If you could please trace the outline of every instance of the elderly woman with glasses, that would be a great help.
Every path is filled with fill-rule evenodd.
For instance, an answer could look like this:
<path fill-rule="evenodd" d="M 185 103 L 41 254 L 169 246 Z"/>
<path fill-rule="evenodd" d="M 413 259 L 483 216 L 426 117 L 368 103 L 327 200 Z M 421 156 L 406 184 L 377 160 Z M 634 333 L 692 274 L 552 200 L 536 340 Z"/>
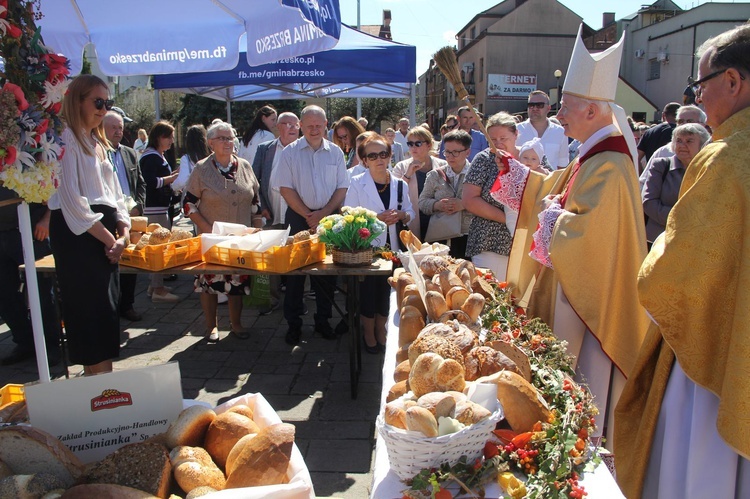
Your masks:
<path fill-rule="evenodd" d="M 198 163 L 189 179 L 184 200 L 184 212 L 195 224 L 199 233 L 211 233 L 214 221 L 242 224 L 249 227 L 260 227 L 261 223 L 259 204 L 259 183 L 249 162 L 233 154 L 235 136 L 232 125 L 221 121 L 210 126 L 207 132 L 208 142 L 212 154 Z M 241 325 L 242 297 L 250 291 L 250 276 L 202 274 L 196 277 L 195 289 L 201 292 L 201 302 L 206 322 L 206 338 L 209 343 L 219 341 L 217 313 L 218 294 L 227 294 L 230 319 L 230 334 L 240 339 L 248 339 L 249 333 Z"/>
<path fill-rule="evenodd" d="M 409 187 L 408 194 L 412 206 L 418 206 L 419 197 L 424 188 L 428 173 L 436 168 L 446 168 L 449 164 L 444 160 L 433 157 L 430 153 L 433 147 L 433 138 L 430 132 L 421 126 L 417 126 L 408 131 L 406 138 L 411 157 L 395 165 L 392 171 L 393 175 L 406 181 Z M 409 225 L 410 230 L 423 241 L 429 224 L 430 215 L 420 211 L 417 216 L 413 218 Z"/>
<path fill-rule="evenodd" d="M 642 196 L 644 214 L 646 218 L 646 233 L 649 246 L 665 229 L 667 217 L 678 198 L 681 184 L 687 167 L 695 156 L 711 138 L 703 125 L 690 123 L 677 126 L 673 132 L 671 146 L 674 155 L 670 157 L 658 158 L 653 162 L 645 174 L 646 178 L 641 192 Z"/>
<path fill-rule="evenodd" d="M 450 255 L 459 258 L 465 258 L 467 235 L 474 215 L 465 210 L 461 199 L 464 181 L 470 167 L 468 160 L 472 139 L 470 134 L 462 130 L 454 130 L 447 133 L 443 139 L 445 156 L 449 167 L 437 168 L 428 172 L 424 188 L 419 197 L 419 211 L 434 217 L 436 213 L 449 215 L 457 212 L 461 212 L 461 235 L 450 239 Z M 431 238 L 426 238 L 427 242 L 432 242 Z M 432 219 L 433 223 L 438 219 Z"/>

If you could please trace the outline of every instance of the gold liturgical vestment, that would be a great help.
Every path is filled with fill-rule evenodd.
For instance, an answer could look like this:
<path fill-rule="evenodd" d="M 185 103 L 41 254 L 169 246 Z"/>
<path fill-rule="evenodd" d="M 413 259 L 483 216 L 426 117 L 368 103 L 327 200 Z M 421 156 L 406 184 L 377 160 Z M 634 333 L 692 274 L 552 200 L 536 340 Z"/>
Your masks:
<path fill-rule="evenodd" d="M 719 397 L 717 428 L 722 439 L 741 456 L 750 460 L 750 167 L 750 108 L 733 115 L 713 132 L 713 142 L 698 153 L 686 171 L 679 197 L 668 218 L 665 233 L 657 240 L 640 271 L 638 289 L 642 303 L 654 320 L 616 410 L 615 449 L 618 482 L 627 497 L 641 497 L 642 490 L 656 425 L 675 356 L 688 378 Z"/>
<path fill-rule="evenodd" d="M 645 229 L 637 176 L 631 159 L 627 154 L 606 150 L 584 160 L 573 182 L 568 185 L 577 163 L 573 162 L 563 170 L 544 176 L 531 172 L 524 193 L 508 266 L 508 282 L 514 287 L 521 306 L 528 306 L 529 315 L 541 318 L 554 329 L 555 299 L 559 283 L 573 309 L 601 345 L 603 351 L 627 378 L 630 373 L 648 326 L 648 319 L 637 298 L 636 277 L 646 253 Z M 529 256 L 543 196 L 563 194 L 567 186 L 568 191 L 563 214 L 557 219 L 548 252 L 554 269 L 542 265 Z"/>

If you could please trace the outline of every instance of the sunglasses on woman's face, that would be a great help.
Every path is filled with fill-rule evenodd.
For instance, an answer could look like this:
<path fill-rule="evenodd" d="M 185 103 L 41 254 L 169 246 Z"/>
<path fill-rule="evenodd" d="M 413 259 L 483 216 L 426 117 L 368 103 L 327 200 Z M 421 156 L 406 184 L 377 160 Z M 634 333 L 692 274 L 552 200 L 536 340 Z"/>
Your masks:
<path fill-rule="evenodd" d="M 93 101 L 94 105 L 97 110 L 101 110 L 105 107 L 107 111 L 111 110 L 114 104 L 114 101 L 110 99 L 95 98 Z"/>
<path fill-rule="evenodd" d="M 427 141 L 423 141 L 419 140 L 421 141 L 407 141 L 407 146 L 410 147 L 421 147 L 422 145 L 427 143 Z"/>
<path fill-rule="evenodd" d="M 374 161 L 378 159 L 378 158 L 383 159 L 388 159 L 390 158 L 390 154 L 386 151 L 382 151 L 378 153 L 372 152 L 374 153 L 369 153 L 365 155 L 365 158 L 369 160 L 370 161 Z"/>

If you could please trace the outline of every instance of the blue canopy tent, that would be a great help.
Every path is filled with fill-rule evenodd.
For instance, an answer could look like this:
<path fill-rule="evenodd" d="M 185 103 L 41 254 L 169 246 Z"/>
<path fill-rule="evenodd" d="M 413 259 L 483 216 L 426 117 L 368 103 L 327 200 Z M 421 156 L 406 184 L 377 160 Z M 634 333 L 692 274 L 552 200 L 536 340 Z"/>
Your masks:
<path fill-rule="evenodd" d="M 233 70 L 165 75 L 155 75 L 153 88 L 195 94 L 228 102 L 247 100 L 269 100 L 323 97 L 413 97 L 412 87 L 416 79 L 416 47 L 377 38 L 342 24 L 339 42 L 333 49 L 257 66 L 248 66 L 244 57 L 240 57 L 240 62 Z"/>

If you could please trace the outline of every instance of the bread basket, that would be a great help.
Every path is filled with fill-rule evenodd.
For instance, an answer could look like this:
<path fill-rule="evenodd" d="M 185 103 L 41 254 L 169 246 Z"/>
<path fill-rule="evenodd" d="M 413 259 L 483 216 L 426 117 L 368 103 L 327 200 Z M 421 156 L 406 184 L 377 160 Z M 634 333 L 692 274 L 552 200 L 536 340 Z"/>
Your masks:
<path fill-rule="evenodd" d="M 453 466 L 464 454 L 470 462 L 481 457 L 485 443 L 490 439 L 491 431 L 495 429 L 496 423 L 503 418 L 502 408 L 498 405 L 496 410 L 486 419 L 466 427 L 458 432 L 452 434 L 436 437 L 426 437 L 420 433 L 403 430 L 386 424 L 382 414 L 378 416 L 376 424 L 379 433 L 385 442 L 391 468 L 401 480 L 411 479 L 423 469 L 437 467 L 446 461 Z"/>

